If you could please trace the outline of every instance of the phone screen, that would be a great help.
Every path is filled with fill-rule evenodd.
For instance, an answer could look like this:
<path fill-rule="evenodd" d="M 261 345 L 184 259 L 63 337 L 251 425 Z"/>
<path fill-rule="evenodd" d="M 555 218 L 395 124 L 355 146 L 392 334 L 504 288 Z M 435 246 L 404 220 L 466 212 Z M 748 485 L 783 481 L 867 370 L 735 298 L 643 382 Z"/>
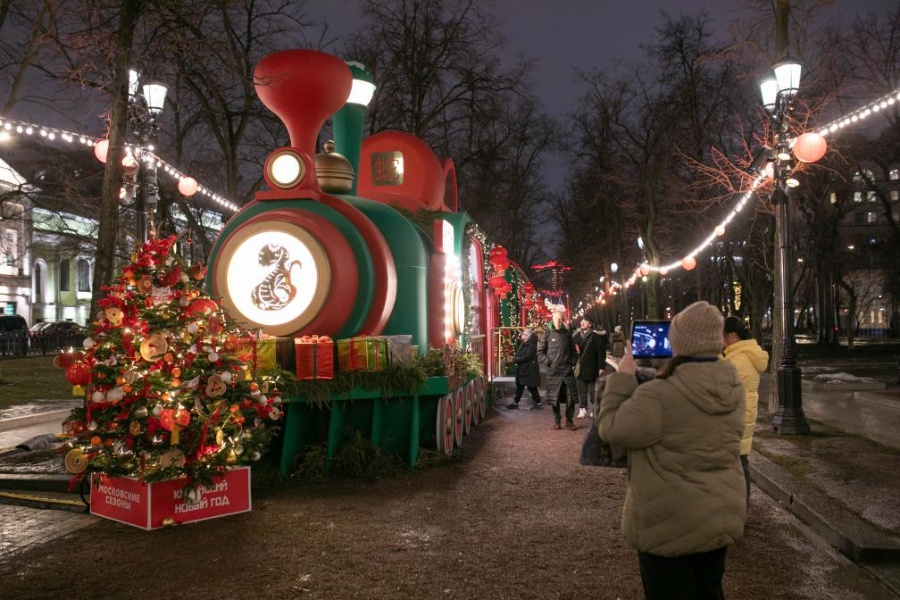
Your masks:
<path fill-rule="evenodd" d="M 642 320 L 633 322 L 631 339 L 632 353 L 635 358 L 668 358 L 672 356 L 672 351 L 668 337 L 670 321 L 666 320 L 657 320 L 651 321 Z"/>

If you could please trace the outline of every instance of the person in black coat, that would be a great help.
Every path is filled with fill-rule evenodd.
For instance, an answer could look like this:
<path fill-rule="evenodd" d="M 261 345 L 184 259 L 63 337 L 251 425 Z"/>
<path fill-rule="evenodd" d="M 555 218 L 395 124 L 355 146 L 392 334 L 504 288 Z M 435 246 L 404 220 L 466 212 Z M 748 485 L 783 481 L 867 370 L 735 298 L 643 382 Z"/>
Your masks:
<path fill-rule="evenodd" d="M 597 413 L 598 397 L 596 391 L 596 382 L 604 368 L 606 355 L 607 340 L 604 330 L 603 335 L 593 329 L 593 323 L 590 317 L 586 316 L 581 321 L 581 328 L 577 335 L 576 343 L 580 353 L 578 361 L 580 365 L 576 379 L 579 401 L 579 409 L 578 418 L 588 418 L 588 408 L 592 416 Z"/>
<path fill-rule="evenodd" d="M 537 338 L 530 329 L 525 329 L 521 335 L 521 340 L 514 357 L 514 362 L 517 366 L 515 379 L 516 389 L 514 401 L 506 407 L 511 410 L 517 409 L 524 390 L 527 387 L 531 395 L 533 403 L 531 409 L 543 408 L 538 389 L 540 382 L 540 373 L 537 352 Z"/>

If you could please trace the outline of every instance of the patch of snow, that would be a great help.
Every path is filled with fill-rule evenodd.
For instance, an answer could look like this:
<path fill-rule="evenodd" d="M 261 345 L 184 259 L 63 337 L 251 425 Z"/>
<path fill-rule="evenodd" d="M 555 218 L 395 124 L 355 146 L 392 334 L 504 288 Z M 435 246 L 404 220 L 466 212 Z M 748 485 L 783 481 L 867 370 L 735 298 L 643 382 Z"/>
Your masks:
<path fill-rule="evenodd" d="M 841 373 L 823 374 L 825 373 L 817 375 L 814 379 L 816 381 L 828 384 L 832 384 L 856 382 L 874 382 L 876 379 L 869 377 L 858 377 L 848 373 Z"/>

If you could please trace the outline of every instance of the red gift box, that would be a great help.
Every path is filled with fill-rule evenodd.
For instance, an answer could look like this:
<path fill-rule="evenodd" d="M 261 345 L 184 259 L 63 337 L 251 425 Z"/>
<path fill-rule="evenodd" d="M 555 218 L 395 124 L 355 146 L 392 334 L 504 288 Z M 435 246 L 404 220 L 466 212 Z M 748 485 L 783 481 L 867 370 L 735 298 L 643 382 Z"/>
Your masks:
<path fill-rule="evenodd" d="M 296 363 L 296 374 L 298 380 L 334 379 L 334 343 L 329 336 L 313 336 L 304 336 L 294 339 Z"/>
<path fill-rule="evenodd" d="M 187 478 L 179 478 L 149 483 L 128 477 L 115 477 L 94 473 L 91 478 L 91 513 L 109 519 L 148 530 L 155 529 L 168 525 L 183 524 L 251 511 L 250 484 L 250 468 L 243 467 L 227 471 L 208 487 L 200 486 L 192 496 L 186 497 L 184 491 Z"/>

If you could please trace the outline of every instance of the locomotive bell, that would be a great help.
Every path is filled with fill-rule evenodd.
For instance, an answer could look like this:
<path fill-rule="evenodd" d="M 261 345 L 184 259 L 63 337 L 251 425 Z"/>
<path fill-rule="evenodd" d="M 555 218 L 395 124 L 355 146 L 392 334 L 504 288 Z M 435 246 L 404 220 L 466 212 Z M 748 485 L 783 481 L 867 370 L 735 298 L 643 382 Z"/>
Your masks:
<path fill-rule="evenodd" d="M 324 152 L 315 155 L 315 161 L 318 183 L 321 190 L 327 193 L 345 194 L 351 191 L 354 178 L 354 174 L 352 166 L 347 158 L 340 154 L 335 152 L 335 143 L 331 140 L 324 142 Z"/>

